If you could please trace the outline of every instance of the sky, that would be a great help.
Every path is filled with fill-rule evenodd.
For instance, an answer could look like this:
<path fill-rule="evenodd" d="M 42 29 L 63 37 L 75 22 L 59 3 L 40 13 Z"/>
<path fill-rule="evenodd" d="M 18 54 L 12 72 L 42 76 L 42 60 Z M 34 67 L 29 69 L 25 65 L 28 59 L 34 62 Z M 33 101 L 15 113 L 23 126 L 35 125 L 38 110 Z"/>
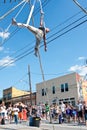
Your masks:
<path fill-rule="evenodd" d="M 87 72 L 86 62 L 85 62 L 87 58 L 87 14 L 84 13 L 73 1 L 74 0 L 41 0 L 42 5 L 44 13 L 44 18 L 45 26 L 49 28 L 50 30 L 46 37 L 47 39 L 47 52 L 44 51 L 43 40 L 41 41 L 40 54 L 41 62 L 44 75 L 44 79 L 47 80 L 61 76 L 69 73 L 76 72 L 84 76 Z M 12 1 L 11 3 L 7 0 L 5 4 L 3 1 L 5 0 L 2 0 L 2 3 L 0 0 L 0 97 L 2 97 L 2 95 L 3 89 L 10 88 L 8 87 L 14 86 L 18 89 L 25 90 L 29 91 L 29 83 L 28 66 L 30 66 L 31 84 L 33 93 L 35 90 L 36 92 L 36 84 L 42 82 L 43 82 L 39 58 L 34 55 L 35 37 L 30 31 L 25 28 L 20 28 L 12 25 L 12 18 L 15 18 L 17 22 L 26 23 L 29 15 L 30 15 L 30 5 L 27 1 L 26 5 L 25 2 L 16 8 L 15 10 L 8 14 L 9 11 L 13 8 L 17 6 L 22 0 L 16 0 L 16 2 Z M 40 11 L 39 0 L 37 0 L 35 4 L 34 10 L 29 24 L 36 27 L 39 27 L 40 23 Z M 78 0 L 78 1 L 84 9 L 85 8 L 87 7 L 87 0 Z M 31 5 L 33 4 L 34 0 L 31 0 Z M 1 17 L 4 16 L 6 17 Z"/>

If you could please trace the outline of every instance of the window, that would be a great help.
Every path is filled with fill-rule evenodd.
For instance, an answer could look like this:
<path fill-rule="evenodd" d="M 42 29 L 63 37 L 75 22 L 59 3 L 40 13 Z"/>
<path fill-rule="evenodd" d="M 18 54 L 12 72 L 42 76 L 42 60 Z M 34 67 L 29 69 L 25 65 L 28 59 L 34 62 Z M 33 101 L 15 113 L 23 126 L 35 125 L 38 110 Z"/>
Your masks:
<path fill-rule="evenodd" d="M 64 92 L 64 84 L 61 84 L 61 92 Z"/>
<path fill-rule="evenodd" d="M 68 84 L 69 83 L 64 83 L 66 84 L 61 84 L 61 92 L 65 92 L 69 91 Z"/>
<path fill-rule="evenodd" d="M 8 99 L 11 99 L 12 96 L 11 93 L 8 93 Z"/>
<path fill-rule="evenodd" d="M 45 91 L 45 95 L 49 94 L 48 93 L 48 88 L 46 88 Z"/>
<path fill-rule="evenodd" d="M 52 89 L 52 93 L 55 94 L 55 86 L 53 86 Z"/>
<path fill-rule="evenodd" d="M 68 83 L 65 83 L 65 91 L 68 91 Z"/>
<path fill-rule="evenodd" d="M 44 89 L 42 89 L 42 96 L 44 96 Z"/>

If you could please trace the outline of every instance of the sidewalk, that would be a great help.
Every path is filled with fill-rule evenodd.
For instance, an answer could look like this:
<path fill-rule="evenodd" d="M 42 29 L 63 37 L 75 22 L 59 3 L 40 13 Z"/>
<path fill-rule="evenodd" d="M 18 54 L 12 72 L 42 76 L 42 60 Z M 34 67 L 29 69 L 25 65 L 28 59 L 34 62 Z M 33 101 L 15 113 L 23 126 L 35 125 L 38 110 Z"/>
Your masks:
<path fill-rule="evenodd" d="M 51 124 L 48 122 L 43 122 L 42 120 L 39 128 L 37 127 L 31 127 L 29 126 L 29 122 L 28 121 L 26 122 L 22 122 L 20 125 L 20 123 L 16 125 L 16 124 L 13 123 L 11 124 L 6 123 L 5 125 L 0 125 L 0 130 L 71 130 L 72 129 L 77 130 L 81 130 L 79 129 L 83 130 L 87 129 L 87 126 L 86 128 L 85 124 L 78 124 L 80 125 L 72 123 L 67 123 L 59 124 L 55 122 L 56 123 Z"/>

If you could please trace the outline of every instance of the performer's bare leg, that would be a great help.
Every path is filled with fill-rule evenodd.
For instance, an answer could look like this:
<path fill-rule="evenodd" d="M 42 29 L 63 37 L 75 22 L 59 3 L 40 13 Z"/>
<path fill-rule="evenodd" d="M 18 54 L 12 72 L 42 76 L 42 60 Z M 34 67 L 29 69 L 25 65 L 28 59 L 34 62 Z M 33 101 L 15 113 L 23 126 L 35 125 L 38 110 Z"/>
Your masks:
<path fill-rule="evenodd" d="M 46 47 L 46 38 L 44 34 L 44 30 L 42 29 L 36 28 L 30 25 L 29 25 L 22 23 L 17 23 L 15 19 L 12 19 L 12 24 L 19 27 L 23 27 L 28 29 L 29 30 L 35 35 L 36 39 L 35 51 L 35 55 L 38 56 L 38 52 L 40 44 L 40 43 L 43 37 L 45 48 L 45 52 L 47 48 Z M 45 28 L 45 32 L 48 33 L 49 31 L 49 29 L 47 28 Z"/>
<path fill-rule="evenodd" d="M 35 55 L 38 56 L 38 52 L 41 40 L 42 40 L 44 34 L 43 30 L 39 29 L 29 25 L 22 23 L 17 23 L 15 19 L 12 19 L 12 24 L 19 27 L 23 27 L 28 29 L 29 30 L 35 35 L 36 39 L 35 51 Z"/>
<path fill-rule="evenodd" d="M 12 24 L 17 26 L 26 28 L 30 30 L 30 31 L 36 35 L 38 33 L 40 33 L 42 36 L 43 34 L 42 30 L 41 30 L 30 25 L 29 25 L 22 23 L 17 23 L 15 19 L 12 19 Z"/>

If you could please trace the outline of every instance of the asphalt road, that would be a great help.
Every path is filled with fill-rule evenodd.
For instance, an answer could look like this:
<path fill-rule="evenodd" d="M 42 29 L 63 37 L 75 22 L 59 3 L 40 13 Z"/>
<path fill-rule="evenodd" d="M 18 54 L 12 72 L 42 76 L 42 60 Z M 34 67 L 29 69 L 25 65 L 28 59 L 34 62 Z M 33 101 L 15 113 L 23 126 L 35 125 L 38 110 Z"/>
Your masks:
<path fill-rule="evenodd" d="M 72 123 L 74 124 L 53 124 L 45 123 L 41 123 L 39 128 L 37 127 L 30 127 L 28 124 L 28 122 L 24 122 L 26 123 L 18 124 L 17 125 L 13 123 L 14 124 L 10 124 L 0 125 L 0 130 L 73 130 L 71 129 L 76 130 L 86 130 L 87 128 L 85 125 L 79 125 Z"/>

